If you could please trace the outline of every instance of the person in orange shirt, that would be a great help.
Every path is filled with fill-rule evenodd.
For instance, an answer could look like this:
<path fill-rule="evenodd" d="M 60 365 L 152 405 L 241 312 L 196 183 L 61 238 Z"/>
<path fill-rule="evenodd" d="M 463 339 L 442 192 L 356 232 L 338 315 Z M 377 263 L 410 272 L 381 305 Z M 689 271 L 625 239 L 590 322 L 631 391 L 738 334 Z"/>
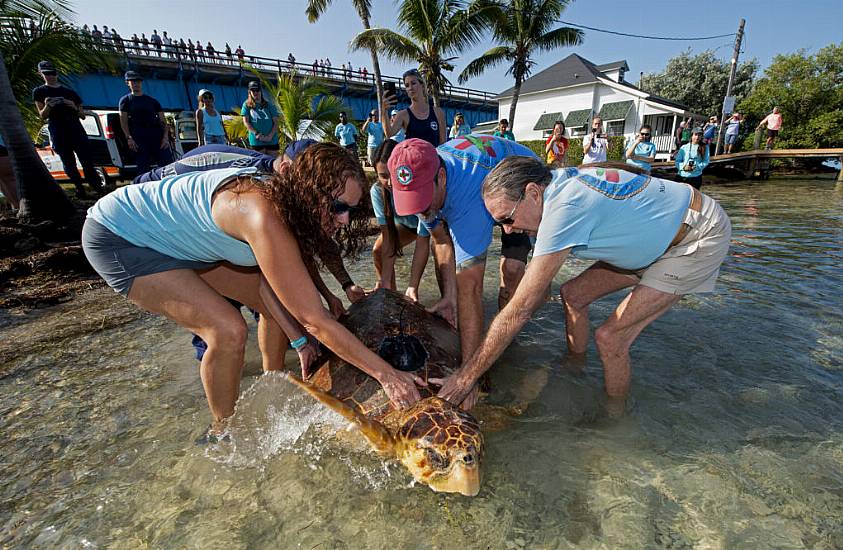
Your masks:
<path fill-rule="evenodd" d="M 783 120 L 778 107 L 774 107 L 772 112 L 763 119 L 758 125 L 757 129 L 761 129 L 761 126 L 766 125 L 767 131 L 766 149 L 772 149 L 776 138 L 782 126 Z"/>
<path fill-rule="evenodd" d="M 545 146 L 546 162 L 556 168 L 564 167 L 566 165 L 569 142 L 565 135 L 565 126 L 563 121 L 555 121 L 551 135 L 547 138 Z"/>

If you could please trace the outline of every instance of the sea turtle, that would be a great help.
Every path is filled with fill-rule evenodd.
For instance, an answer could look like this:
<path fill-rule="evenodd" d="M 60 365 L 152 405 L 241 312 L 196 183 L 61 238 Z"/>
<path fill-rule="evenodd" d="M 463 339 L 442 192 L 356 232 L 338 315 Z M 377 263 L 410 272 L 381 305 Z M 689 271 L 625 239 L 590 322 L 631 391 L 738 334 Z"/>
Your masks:
<path fill-rule="evenodd" d="M 396 458 L 407 468 L 416 480 L 439 492 L 455 492 L 474 497 L 480 490 L 480 468 L 484 450 L 483 437 L 477 420 L 470 414 L 435 396 L 435 388 L 420 388 L 422 399 L 406 410 L 395 410 L 378 382 L 333 354 L 328 354 L 307 384 L 291 377 L 294 382 L 316 398 L 356 424 L 378 452 Z M 394 291 L 381 289 L 352 305 L 340 321 L 367 346 L 396 368 L 413 372 L 422 379 L 441 378 L 455 371 L 460 365 L 460 346 L 458 333 L 446 322 Z"/>

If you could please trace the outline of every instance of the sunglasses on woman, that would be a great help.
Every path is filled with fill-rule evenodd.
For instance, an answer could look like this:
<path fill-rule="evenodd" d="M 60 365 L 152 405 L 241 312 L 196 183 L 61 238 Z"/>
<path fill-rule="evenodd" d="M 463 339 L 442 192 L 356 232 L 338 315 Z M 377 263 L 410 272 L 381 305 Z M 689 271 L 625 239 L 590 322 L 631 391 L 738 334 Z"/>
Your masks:
<path fill-rule="evenodd" d="M 335 215 L 341 215 L 348 212 L 351 217 L 358 213 L 362 208 L 358 205 L 353 206 L 339 199 L 334 199 L 332 206 L 332 210 Z"/>

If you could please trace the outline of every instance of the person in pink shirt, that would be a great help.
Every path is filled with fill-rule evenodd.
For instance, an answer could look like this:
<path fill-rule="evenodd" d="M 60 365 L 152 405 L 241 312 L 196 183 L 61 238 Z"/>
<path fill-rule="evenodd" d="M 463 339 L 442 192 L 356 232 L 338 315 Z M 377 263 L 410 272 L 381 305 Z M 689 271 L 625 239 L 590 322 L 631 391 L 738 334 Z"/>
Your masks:
<path fill-rule="evenodd" d="M 766 149 L 772 149 L 776 138 L 782 126 L 783 120 L 778 107 L 774 107 L 772 112 L 763 119 L 756 128 L 759 129 L 765 124 L 767 128 L 767 132 Z"/>

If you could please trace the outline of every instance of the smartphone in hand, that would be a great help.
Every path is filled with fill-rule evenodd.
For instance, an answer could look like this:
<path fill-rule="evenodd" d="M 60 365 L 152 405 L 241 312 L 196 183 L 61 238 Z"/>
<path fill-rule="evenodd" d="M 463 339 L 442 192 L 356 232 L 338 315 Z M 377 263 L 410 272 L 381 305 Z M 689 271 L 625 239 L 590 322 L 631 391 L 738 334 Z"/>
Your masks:
<path fill-rule="evenodd" d="M 384 85 L 384 101 L 388 104 L 392 106 L 397 105 L 397 93 L 396 86 L 394 82 L 386 82 Z"/>

